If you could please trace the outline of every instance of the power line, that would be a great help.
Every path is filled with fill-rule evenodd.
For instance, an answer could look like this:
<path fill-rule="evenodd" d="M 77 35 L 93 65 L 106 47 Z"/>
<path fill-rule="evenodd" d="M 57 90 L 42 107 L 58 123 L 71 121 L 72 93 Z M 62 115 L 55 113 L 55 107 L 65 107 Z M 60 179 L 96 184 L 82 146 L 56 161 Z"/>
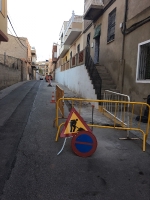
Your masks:
<path fill-rule="evenodd" d="M 22 46 L 23 45 L 20 45 L 20 44 L 16 38 L 17 37 L 14 37 L 17 42 L 23 50 L 26 51 Z M 10 29 L 8 27 L 8 29 L 12 35 L 13 35 Z"/>
<path fill-rule="evenodd" d="M 25 46 L 24 45 L 20 40 L 15 31 L 10 19 L 8 15 L 7 16 L 7 17 L 12 28 L 15 34 L 19 41 L 22 45 L 23 47 L 28 48 Z"/>
<path fill-rule="evenodd" d="M 7 16 L 8 14 L 10 21 L 11 19 L 11 24 L 12 22 L 13 26 L 17 33 L 18 33 L 18 29 L 15 28 L 17 27 L 14 21 L 13 20 L 13 19 L 7 9 Z M 13 34 L 14 34 L 14 33 L 13 32 Z"/>

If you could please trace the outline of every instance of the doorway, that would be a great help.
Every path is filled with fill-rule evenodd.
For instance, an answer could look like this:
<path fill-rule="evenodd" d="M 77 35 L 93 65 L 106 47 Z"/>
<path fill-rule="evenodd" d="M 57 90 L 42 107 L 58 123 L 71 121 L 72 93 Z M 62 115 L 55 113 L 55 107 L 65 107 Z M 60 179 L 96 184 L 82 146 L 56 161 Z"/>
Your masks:
<path fill-rule="evenodd" d="M 99 53 L 100 41 L 100 37 L 96 37 L 98 38 L 95 38 L 95 47 L 94 60 L 94 64 L 98 64 L 99 62 Z"/>
<path fill-rule="evenodd" d="M 101 25 L 97 25 L 95 29 L 95 33 L 93 38 L 95 41 L 94 57 L 94 64 L 98 64 L 99 62 L 99 56 L 100 50 L 99 52 L 100 46 L 100 41 L 101 29 Z"/>

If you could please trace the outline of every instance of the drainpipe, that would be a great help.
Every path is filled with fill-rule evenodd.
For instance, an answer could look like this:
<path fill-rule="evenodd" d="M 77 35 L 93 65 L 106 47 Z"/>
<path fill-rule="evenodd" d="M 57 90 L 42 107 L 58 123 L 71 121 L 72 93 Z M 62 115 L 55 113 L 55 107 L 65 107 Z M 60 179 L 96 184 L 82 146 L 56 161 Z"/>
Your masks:
<path fill-rule="evenodd" d="M 123 35 L 122 46 L 122 53 L 121 57 L 122 67 L 122 79 L 121 88 L 121 92 L 123 92 L 124 80 L 125 65 L 124 52 L 125 43 L 125 39 L 126 25 L 127 18 L 128 4 L 128 0 L 125 0 L 125 5 L 124 18 L 122 30 L 121 30 Z"/>

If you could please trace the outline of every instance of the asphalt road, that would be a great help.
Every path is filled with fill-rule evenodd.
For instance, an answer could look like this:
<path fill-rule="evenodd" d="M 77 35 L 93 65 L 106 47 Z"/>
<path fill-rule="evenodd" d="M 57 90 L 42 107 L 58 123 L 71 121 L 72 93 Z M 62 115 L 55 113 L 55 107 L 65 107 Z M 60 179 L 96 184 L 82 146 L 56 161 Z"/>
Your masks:
<path fill-rule="evenodd" d="M 141 140 L 123 141 L 117 138 L 122 137 L 127 133 L 120 133 L 120 131 L 107 129 L 96 129 L 95 127 L 93 132 L 97 138 L 98 144 L 97 150 L 91 157 L 83 158 L 76 156 L 71 149 L 71 139 L 67 139 L 66 145 L 62 153 L 58 157 L 57 155 L 63 143 L 63 139 L 61 137 L 58 142 L 55 142 L 56 129 L 53 126 L 53 121 L 55 117 L 55 104 L 50 103 L 52 92 L 55 87 L 47 87 L 48 84 L 44 81 L 31 81 L 24 84 L 17 88 L 4 98 L 0 100 L 0 189 L 0 199 L 5 200 L 92 200 L 150 200 L 150 147 L 148 144 L 145 152 L 141 152 Z"/>

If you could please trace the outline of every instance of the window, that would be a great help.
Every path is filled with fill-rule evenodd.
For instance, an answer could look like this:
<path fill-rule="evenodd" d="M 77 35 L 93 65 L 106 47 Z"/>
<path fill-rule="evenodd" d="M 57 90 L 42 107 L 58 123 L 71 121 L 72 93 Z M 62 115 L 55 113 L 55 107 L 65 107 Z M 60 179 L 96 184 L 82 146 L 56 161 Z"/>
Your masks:
<path fill-rule="evenodd" d="M 77 47 L 77 53 L 81 52 L 80 51 L 80 43 Z"/>
<path fill-rule="evenodd" d="M 90 46 L 90 32 L 87 36 L 87 46 Z"/>
<path fill-rule="evenodd" d="M 136 79 L 136 82 L 146 83 L 150 83 L 150 40 L 143 42 L 138 45 L 138 49 L 137 62 Z"/>
<path fill-rule="evenodd" d="M 72 50 L 70 53 L 70 60 L 72 57 Z"/>
<path fill-rule="evenodd" d="M 107 43 L 108 43 L 114 40 L 115 38 L 115 26 L 116 12 L 116 8 L 109 14 L 108 19 L 108 28 L 107 39 Z"/>

